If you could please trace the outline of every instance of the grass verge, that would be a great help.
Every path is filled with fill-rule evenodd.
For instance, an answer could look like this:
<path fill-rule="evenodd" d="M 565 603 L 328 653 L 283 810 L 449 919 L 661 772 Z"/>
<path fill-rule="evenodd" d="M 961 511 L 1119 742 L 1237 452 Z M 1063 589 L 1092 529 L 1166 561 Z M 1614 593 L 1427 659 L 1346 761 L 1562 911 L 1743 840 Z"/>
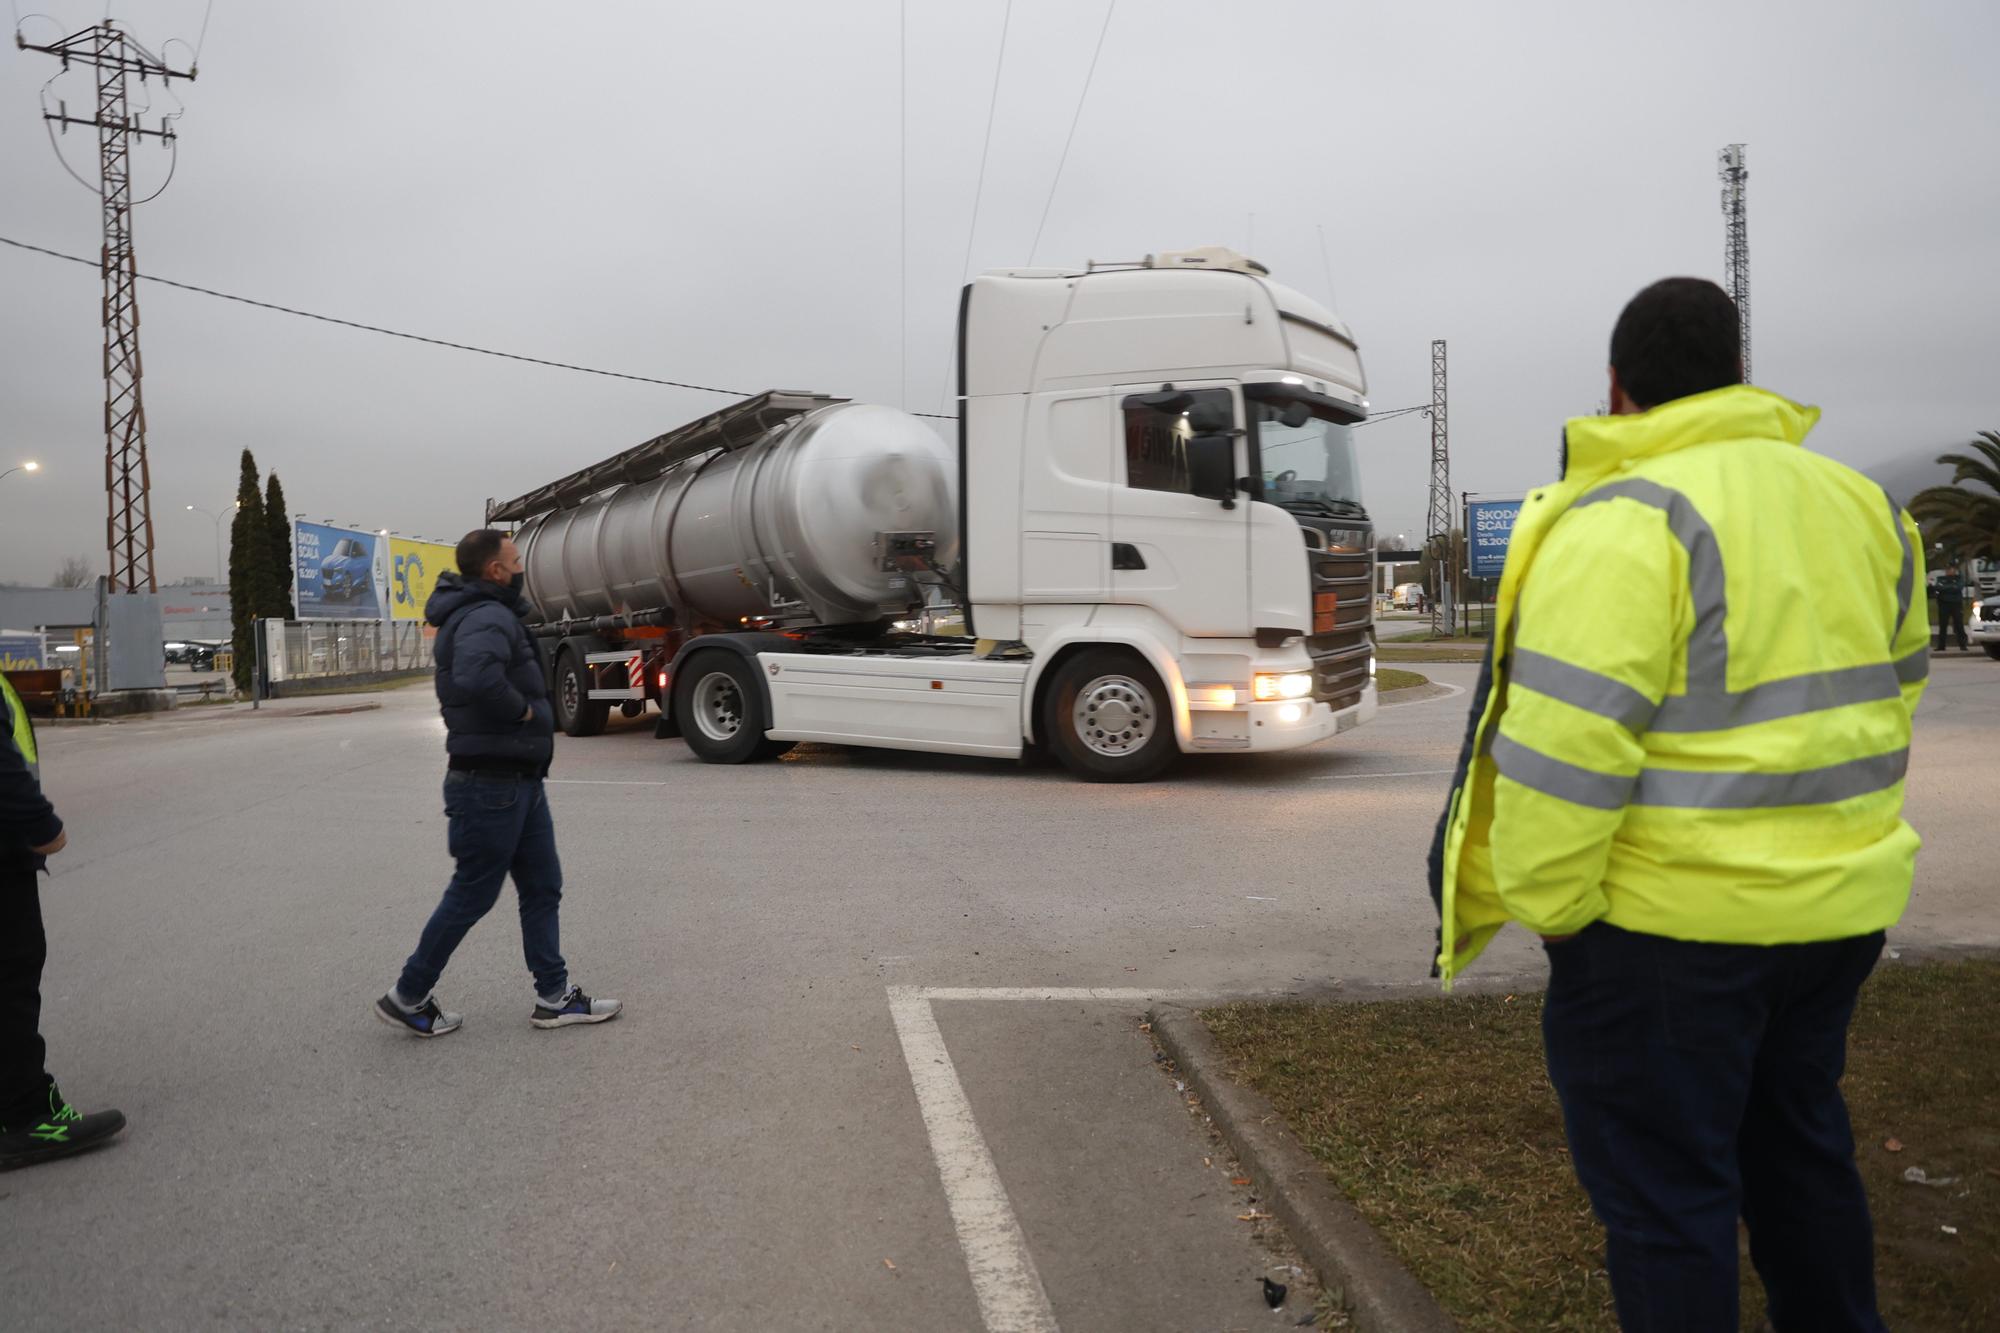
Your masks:
<path fill-rule="evenodd" d="M 1388 668 L 1378 667 L 1376 681 L 1378 692 L 1383 693 L 1396 690 L 1415 688 L 1430 683 L 1429 678 L 1417 672 Z"/>
<path fill-rule="evenodd" d="M 1430 663 L 1480 663 L 1484 656 L 1483 651 L 1461 646 L 1450 645 L 1437 649 L 1414 649 L 1406 647 L 1400 648 L 1393 645 L 1378 646 L 1376 655 L 1379 662 Z"/>
<path fill-rule="evenodd" d="M 1602 1235 L 1568 1162 L 1558 1102 L 1543 1070 L 1538 993 L 1375 1003 L 1231 1005 L 1203 1013 L 1236 1077 L 1264 1094 L 1411 1271 L 1468 1330 L 1616 1330 L 1602 1263 Z M 2000 1128 L 1992 1091 L 2000 1085 L 2000 961 L 1976 960 L 1923 966 L 1884 965 L 1866 985 L 1852 1031 L 1845 1088 L 1877 1230 L 1877 1272 L 1883 1316 L 1899 1330 L 1982 1330 L 2000 1327 Z M 1743 1328 L 1757 1328 L 1762 1318 L 1762 1293 L 1745 1254 Z M 1907 1182 L 1909 1167 L 1957 1182 L 1940 1187 Z"/>

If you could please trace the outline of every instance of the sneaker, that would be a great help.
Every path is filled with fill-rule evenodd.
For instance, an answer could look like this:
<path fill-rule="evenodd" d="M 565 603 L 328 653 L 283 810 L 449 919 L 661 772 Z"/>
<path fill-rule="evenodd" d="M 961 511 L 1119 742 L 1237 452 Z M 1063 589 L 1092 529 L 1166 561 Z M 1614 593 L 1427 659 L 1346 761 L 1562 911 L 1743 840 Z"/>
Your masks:
<path fill-rule="evenodd" d="M 381 1021 L 406 1030 L 419 1037 L 429 1038 L 448 1034 L 460 1028 L 463 1021 L 461 1015 L 440 1008 L 433 995 L 426 998 L 422 1005 L 413 1010 L 403 1008 L 396 1000 L 393 994 L 386 994 L 374 1004 L 374 1012 Z"/>
<path fill-rule="evenodd" d="M 555 1028 L 575 1024 L 595 1024 L 615 1018 L 622 1010 L 622 1002 L 612 999 L 592 999 L 576 985 L 571 985 L 558 1003 L 552 1005 L 540 999 L 531 1015 L 531 1023 L 538 1028 Z"/>
<path fill-rule="evenodd" d="M 52 1083 L 48 1091 L 48 1112 L 44 1115 L 32 1115 L 19 1122 L 0 1125 L 0 1171 L 6 1171 L 81 1152 L 100 1144 L 121 1131 L 127 1122 L 121 1111 L 108 1110 L 84 1114 L 69 1105 Z"/>

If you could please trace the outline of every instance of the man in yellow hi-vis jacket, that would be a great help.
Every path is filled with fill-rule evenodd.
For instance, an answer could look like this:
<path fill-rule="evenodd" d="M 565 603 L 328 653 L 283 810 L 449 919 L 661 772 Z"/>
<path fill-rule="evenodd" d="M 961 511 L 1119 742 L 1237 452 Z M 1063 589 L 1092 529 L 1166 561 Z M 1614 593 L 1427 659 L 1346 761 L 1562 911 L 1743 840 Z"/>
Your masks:
<path fill-rule="evenodd" d="M 1800 446 L 1819 413 L 1741 382 L 1737 310 L 1714 283 L 1680 277 L 1649 286 L 1622 312 L 1611 341 L 1612 416 L 1569 423 L 1564 477 L 1527 498 L 1514 528 L 1495 621 L 1505 627 L 1441 831 L 1439 968 L 1448 983 L 1510 919 L 1543 936 L 1550 963 L 1544 1042 L 1579 1177 L 1608 1233 L 1608 1266 L 1622 1324 L 1629 1329 L 1735 1328 L 1740 1212 L 1778 1331 L 1876 1329 L 1871 1225 L 1839 1084 L 1855 997 L 1909 896 L 1918 838 L 1901 816 L 1911 725 L 1929 661 L 1917 529 L 1877 484 Z"/>

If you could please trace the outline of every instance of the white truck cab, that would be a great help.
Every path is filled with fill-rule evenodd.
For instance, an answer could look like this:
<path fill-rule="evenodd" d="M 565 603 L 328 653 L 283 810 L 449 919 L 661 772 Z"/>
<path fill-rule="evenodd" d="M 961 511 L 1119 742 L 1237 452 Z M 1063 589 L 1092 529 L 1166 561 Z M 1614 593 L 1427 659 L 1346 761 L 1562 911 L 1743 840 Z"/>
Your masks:
<path fill-rule="evenodd" d="M 1032 656 L 1023 701 L 1022 736 L 1064 748 L 1034 707 L 1046 681 L 1080 651 L 1114 649 L 1144 661 L 1160 690 L 1159 719 L 1180 751 L 1268 750 L 1309 744 L 1372 717 L 1372 532 L 1362 505 L 1350 427 L 1366 418 L 1366 384 L 1354 338 L 1329 310 L 1268 278 L 1261 266 L 1227 250 L 1207 249 L 1082 270 L 1008 270 L 983 275 L 965 289 L 961 317 L 961 535 L 970 631 L 985 643 L 1018 644 Z M 1125 684 L 1112 672 L 1082 683 L 1074 709 L 1117 719 Z M 1081 737 L 1104 769 L 1132 766 L 1128 729 Z"/>

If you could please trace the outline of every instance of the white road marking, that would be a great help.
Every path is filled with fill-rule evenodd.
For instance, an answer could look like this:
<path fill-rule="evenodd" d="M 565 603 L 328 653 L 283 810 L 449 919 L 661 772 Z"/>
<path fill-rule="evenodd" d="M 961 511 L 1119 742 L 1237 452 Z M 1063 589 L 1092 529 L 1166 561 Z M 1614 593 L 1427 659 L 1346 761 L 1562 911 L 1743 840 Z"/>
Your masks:
<path fill-rule="evenodd" d="M 918 988 L 890 987 L 890 1007 L 984 1323 L 989 1333 L 1059 1333 L 1053 1311 L 1019 1225 L 941 1036 L 928 994 Z"/>
<path fill-rule="evenodd" d="M 1359 780 L 1373 778 L 1394 778 L 1424 776 L 1447 775 L 1454 773 L 1456 769 L 1439 769 L 1435 770 L 1422 770 L 1324 775 L 1313 775 L 1313 780 Z"/>
<path fill-rule="evenodd" d="M 1251 992 L 1131 987 L 932 987 L 890 986 L 887 990 L 892 1015 L 985 1326 L 990 1333 L 1061 1333 L 1020 1227 L 936 1023 L 933 1001 L 1093 1001 L 1122 1003 L 1214 1001 L 1254 994 L 1285 995 L 1290 991 Z"/>

